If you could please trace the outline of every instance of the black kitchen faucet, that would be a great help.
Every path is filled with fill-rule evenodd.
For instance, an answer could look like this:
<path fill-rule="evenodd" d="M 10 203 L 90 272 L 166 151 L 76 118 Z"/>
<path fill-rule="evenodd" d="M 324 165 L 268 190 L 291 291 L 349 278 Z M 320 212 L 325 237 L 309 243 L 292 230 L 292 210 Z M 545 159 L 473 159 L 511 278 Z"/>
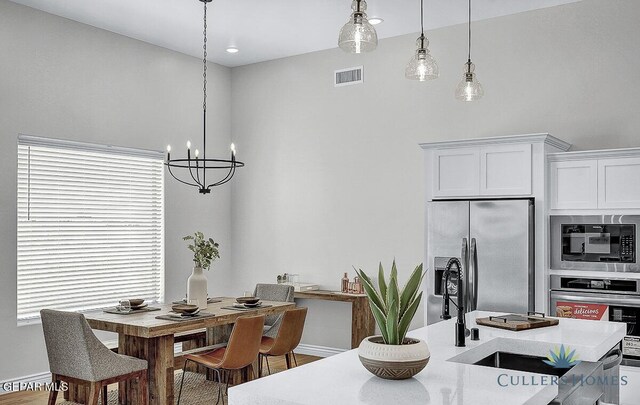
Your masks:
<path fill-rule="evenodd" d="M 455 328 L 455 347 L 464 347 L 465 345 L 466 331 L 464 301 L 464 277 L 461 262 L 456 258 L 451 258 L 447 264 L 443 276 L 443 302 L 441 318 L 445 320 L 452 318 L 449 313 L 449 304 L 451 300 L 448 288 L 448 283 L 453 272 L 457 273 L 458 282 L 457 283 L 457 303 L 453 303 L 457 308 L 457 318 Z M 455 264 L 456 270 L 451 270 Z"/>

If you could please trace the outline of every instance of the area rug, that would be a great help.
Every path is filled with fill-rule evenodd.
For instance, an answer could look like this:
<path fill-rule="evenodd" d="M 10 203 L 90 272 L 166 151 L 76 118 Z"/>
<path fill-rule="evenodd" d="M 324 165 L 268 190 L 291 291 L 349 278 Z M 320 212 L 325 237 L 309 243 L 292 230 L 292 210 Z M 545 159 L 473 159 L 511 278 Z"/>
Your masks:
<path fill-rule="evenodd" d="M 180 405 L 214 405 L 218 394 L 218 383 L 206 380 L 204 375 L 195 373 L 187 372 L 185 376 L 184 385 Z M 117 390 L 112 390 L 108 392 L 108 405 L 118 405 L 118 394 Z M 175 373 L 175 401 L 177 401 L 182 371 Z M 64 401 L 56 405 L 75 405 L 75 402 Z M 226 395 L 224 400 L 227 404 Z M 224 394 L 224 386 L 223 388 L 223 396 Z"/>

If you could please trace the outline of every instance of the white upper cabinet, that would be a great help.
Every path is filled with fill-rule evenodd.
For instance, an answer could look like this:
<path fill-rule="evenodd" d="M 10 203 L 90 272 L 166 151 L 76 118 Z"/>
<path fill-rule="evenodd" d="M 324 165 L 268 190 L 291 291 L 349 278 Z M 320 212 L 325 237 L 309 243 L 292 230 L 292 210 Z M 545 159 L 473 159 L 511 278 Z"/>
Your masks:
<path fill-rule="evenodd" d="M 500 137 L 481 138 L 428 143 L 420 144 L 426 153 L 427 199 L 448 199 L 517 197 L 532 198 L 539 197 L 544 198 L 544 171 L 546 153 L 566 151 L 571 145 L 548 134 L 530 134 Z"/>
<path fill-rule="evenodd" d="M 433 161 L 434 162 L 433 193 L 434 197 L 450 197 L 473 196 L 479 194 L 479 179 L 480 153 L 477 148 L 456 148 L 454 149 L 438 149 L 434 150 Z"/>
<path fill-rule="evenodd" d="M 492 145 L 484 147 L 433 149 L 433 197 L 437 198 L 456 197 L 502 196 L 531 196 L 532 174 L 532 154 L 531 144 L 513 144 L 511 145 Z"/>
<path fill-rule="evenodd" d="M 633 208 L 640 209 L 640 157 L 634 158 L 606 159 L 598 160 L 598 208 Z"/>
<path fill-rule="evenodd" d="M 593 151 L 561 153 L 549 155 L 550 209 L 640 209 L 640 148 L 636 149 L 628 149 Z"/>
<path fill-rule="evenodd" d="M 483 147 L 480 150 L 480 194 L 485 196 L 512 195 L 520 195 L 527 196 L 531 195 L 532 181 L 532 149 L 531 144 L 514 144 L 512 145 L 499 145 Z"/>
<path fill-rule="evenodd" d="M 550 204 L 552 209 L 571 209 L 575 208 L 586 209 L 597 208 L 598 202 L 597 196 L 598 186 L 598 170 L 597 161 L 569 161 L 551 162 L 550 167 Z"/>

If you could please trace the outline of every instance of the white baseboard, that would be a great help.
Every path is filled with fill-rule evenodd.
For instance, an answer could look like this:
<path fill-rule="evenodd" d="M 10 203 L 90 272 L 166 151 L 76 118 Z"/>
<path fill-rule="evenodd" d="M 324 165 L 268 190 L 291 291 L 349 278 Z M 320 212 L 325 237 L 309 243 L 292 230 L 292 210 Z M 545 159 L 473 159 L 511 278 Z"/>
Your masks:
<path fill-rule="evenodd" d="M 300 344 L 295 350 L 295 352 L 306 355 L 310 355 L 318 357 L 327 357 L 341 353 L 347 351 L 347 349 L 343 349 L 321 346 L 312 345 L 304 344 Z"/>
<path fill-rule="evenodd" d="M 15 378 L 13 379 L 0 381 L 0 395 L 9 393 L 17 391 L 20 386 L 25 386 L 30 383 L 34 383 L 47 384 L 51 382 L 51 373 L 47 372 L 36 374 Z M 10 385 L 7 387 L 16 387 L 15 391 L 11 389 L 7 390 L 4 390 L 8 383 Z"/>

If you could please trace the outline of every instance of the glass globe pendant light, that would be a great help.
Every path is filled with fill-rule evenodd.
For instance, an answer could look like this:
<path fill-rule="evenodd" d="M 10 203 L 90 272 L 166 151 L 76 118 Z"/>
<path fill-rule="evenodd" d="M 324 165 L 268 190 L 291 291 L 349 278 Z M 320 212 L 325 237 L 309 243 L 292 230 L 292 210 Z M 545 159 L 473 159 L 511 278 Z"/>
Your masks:
<path fill-rule="evenodd" d="M 338 42 L 339 47 L 346 52 L 359 54 L 359 53 L 372 51 L 376 49 L 378 42 L 377 34 L 373 26 L 369 22 L 366 14 L 367 4 L 365 0 L 354 0 L 352 3 L 352 13 L 348 21 L 341 29 Z"/>
<path fill-rule="evenodd" d="M 475 71 L 475 66 L 471 59 L 471 0 L 469 0 L 469 4 L 468 47 L 468 61 L 465 63 L 463 79 L 459 83 L 455 92 L 455 97 L 459 100 L 468 102 L 478 100 L 484 95 L 484 91 L 483 87 L 477 78 Z"/>
<path fill-rule="evenodd" d="M 424 11 L 423 0 L 421 0 L 421 33 L 416 42 L 417 49 L 414 57 L 410 61 L 406 68 L 405 73 L 405 78 L 412 80 L 424 81 L 436 79 L 439 75 L 439 69 L 434 57 L 430 53 L 428 48 L 429 42 L 424 33 Z"/>

